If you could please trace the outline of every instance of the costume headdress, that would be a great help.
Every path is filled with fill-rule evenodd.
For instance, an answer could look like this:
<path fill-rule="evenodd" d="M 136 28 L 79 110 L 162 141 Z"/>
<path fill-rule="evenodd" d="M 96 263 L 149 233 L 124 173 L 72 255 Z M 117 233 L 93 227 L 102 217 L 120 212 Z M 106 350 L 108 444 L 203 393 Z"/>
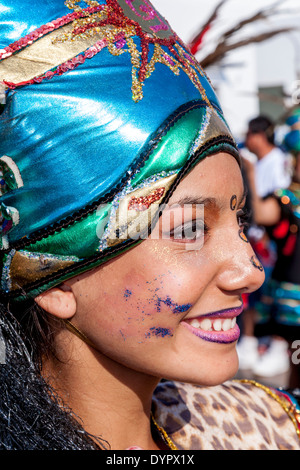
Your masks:
<path fill-rule="evenodd" d="M 284 143 L 288 151 L 292 152 L 293 153 L 299 153 L 300 151 L 300 108 L 296 108 L 290 115 L 287 119 L 286 122 L 287 125 L 290 126 L 290 130 L 288 134 L 285 136 Z"/>
<path fill-rule="evenodd" d="M 208 79 L 196 60 L 164 19 L 147 0 L 66 1 L 60 0 L 5 0 L 1 2 L 0 79 L 2 91 L 6 96 L 6 105 L 0 117 L 0 176 L 1 292 L 3 298 L 16 299 L 33 296 L 71 277 L 101 264 L 137 243 L 149 231 L 162 203 L 166 203 L 182 178 L 203 158 L 219 151 L 226 151 L 238 159 L 238 151 L 224 118 L 218 101 Z"/>

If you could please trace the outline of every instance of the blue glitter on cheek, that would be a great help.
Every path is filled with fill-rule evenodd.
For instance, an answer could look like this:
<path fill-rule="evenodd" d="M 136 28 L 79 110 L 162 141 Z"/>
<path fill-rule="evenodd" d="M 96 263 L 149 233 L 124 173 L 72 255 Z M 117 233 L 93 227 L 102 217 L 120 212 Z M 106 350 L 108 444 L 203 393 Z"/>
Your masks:
<path fill-rule="evenodd" d="M 124 296 L 126 299 L 130 297 L 132 295 L 132 291 L 131 291 L 128 289 L 126 289 L 124 295 Z"/>
<path fill-rule="evenodd" d="M 122 337 L 123 341 L 126 341 L 126 338 L 122 330 L 119 330 L 120 333 Z"/>
<path fill-rule="evenodd" d="M 156 327 L 151 327 L 149 331 L 145 336 L 148 337 L 152 336 L 163 337 L 168 336 L 172 337 L 173 336 L 172 332 L 168 328 Z"/>
<path fill-rule="evenodd" d="M 157 296 L 157 298 L 155 302 L 156 306 L 156 309 L 159 313 L 161 310 L 161 305 L 162 303 L 166 305 L 167 307 L 171 308 L 173 313 L 177 314 L 178 313 L 183 313 L 190 309 L 193 306 L 190 303 L 181 305 L 171 300 L 171 299 L 168 295 L 165 299 L 161 299 L 161 298 Z"/>
<path fill-rule="evenodd" d="M 192 304 L 187 304 L 183 305 L 179 305 L 173 309 L 173 313 L 182 313 L 188 311 L 192 306 Z"/>

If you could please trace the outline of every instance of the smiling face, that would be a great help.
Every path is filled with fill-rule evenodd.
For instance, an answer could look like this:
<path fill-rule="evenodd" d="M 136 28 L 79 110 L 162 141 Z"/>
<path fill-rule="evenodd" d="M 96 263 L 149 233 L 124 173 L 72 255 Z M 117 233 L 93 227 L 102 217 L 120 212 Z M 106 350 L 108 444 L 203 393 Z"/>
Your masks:
<path fill-rule="evenodd" d="M 241 294 L 255 290 L 261 285 L 265 275 L 254 262 L 252 249 L 245 236 L 241 236 L 241 221 L 244 192 L 243 182 L 238 164 L 232 156 L 225 154 L 218 154 L 207 158 L 196 166 L 179 184 L 152 235 L 131 250 L 105 265 L 66 283 L 71 286 L 77 301 L 77 311 L 72 321 L 95 345 L 100 357 L 107 359 L 112 369 L 121 364 L 126 368 L 154 376 L 195 383 L 211 385 L 223 382 L 235 374 L 238 364 L 235 347 L 239 334 L 236 317 L 241 311 Z"/>

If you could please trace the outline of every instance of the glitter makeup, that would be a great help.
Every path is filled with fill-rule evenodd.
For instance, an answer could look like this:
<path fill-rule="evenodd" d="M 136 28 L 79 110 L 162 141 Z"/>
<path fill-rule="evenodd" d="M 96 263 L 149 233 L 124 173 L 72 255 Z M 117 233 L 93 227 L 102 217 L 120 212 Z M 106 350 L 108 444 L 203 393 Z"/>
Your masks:
<path fill-rule="evenodd" d="M 165 304 L 167 306 L 171 309 L 173 313 L 177 314 L 179 313 L 183 313 L 189 310 L 192 306 L 190 303 L 181 305 L 171 300 L 171 299 L 168 295 L 167 297 L 163 299 L 157 296 L 157 298 L 155 302 L 157 312 L 161 312 L 161 304 Z"/>
<path fill-rule="evenodd" d="M 233 212 L 236 209 L 237 205 L 237 196 L 235 195 L 234 194 L 231 198 L 230 203 L 230 207 Z"/>
<path fill-rule="evenodd" d="M 158 327 L 151 327 L 145 336 L 148 338 L 152 336 L 161 337 L 165 337 L 167 336 L 172 337 L 173 335 L 170 329 L 166 328 Z"/>
<path fill-rule="evenodd" d="M 124 296 L 126 299 L 126 300 L 132 295 L 132 291 L 131 291 L 128 289 L 126 289 L 124 295 Z"/>
<path fill-rule="evenodd" d="M 249 242 L 243 230 L 244 229 L 240 229 L 238 233 L 240 238 L 246 243 L 250 243 Z"/>
<path fill-rule="evenodd" d="M 252 256 L 250 259 L 251 264 L 257 269 L 261 271 L 261 273 L 264 269 L 260 262 L 259 261 L 255 256 Z"/>
<path fill-rule="evenodd" d="M 165 188 L 156 188 L 152 193 L 147 196 L 138 197 L 132 197 L 130 201 L 129 200 L 128 210 L 144 211 L 148 209 L 154 203 L 160 200 L 164 194 L 165 190 Z"/>

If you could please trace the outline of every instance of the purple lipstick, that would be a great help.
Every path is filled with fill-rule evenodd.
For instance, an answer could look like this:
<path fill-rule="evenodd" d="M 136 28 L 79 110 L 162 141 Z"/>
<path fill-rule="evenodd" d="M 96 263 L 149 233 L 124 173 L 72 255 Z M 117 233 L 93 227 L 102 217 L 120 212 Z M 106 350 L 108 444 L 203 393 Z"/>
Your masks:
<path fill-rule="evenodd" d="M 238 307 L 227 309 L 192 318 L 189 318 L 182 321 L 183 326 L 189 329 L 190 332 L 202 339 L 206 341 L 222 344 L 227 344 L 232 343 L 238 340 L 240 335 L 240 330 L 236 322 L 237 316 L 241 314 L 243 310 L 243 304 Z"/>

